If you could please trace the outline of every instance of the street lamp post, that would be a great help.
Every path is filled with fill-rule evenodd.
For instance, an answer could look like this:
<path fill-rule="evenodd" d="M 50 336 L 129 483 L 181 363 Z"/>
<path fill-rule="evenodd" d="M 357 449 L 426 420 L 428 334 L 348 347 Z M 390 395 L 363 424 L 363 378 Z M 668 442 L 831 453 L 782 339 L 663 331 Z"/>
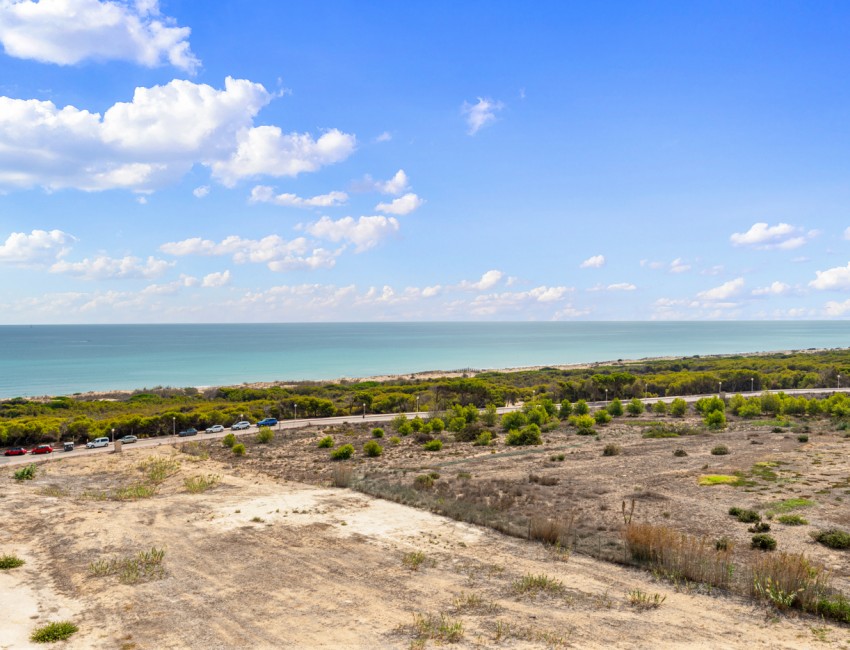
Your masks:
<path fill-rule="evenodd" d="M 172 432 L 173 436 L 176 435 L 176 417 L 174 417 L 172 418 L 173 422 L 173 428 Z"/>
<path fill-rule="evenodd" d="M 294 419 L 297 419 L 297 403 L 295 403 L 293 404 L 294 408 Z"/>
<path fill-rule="evenodd" d="M 419 403 L 420 397 L 418 394 L 416 397 L 416 411 L 418 414 L 419 410 Z"/>
<path fill-rule="evenodd" d="M 362 404 L 363 412 L 363 419 L 365 419 L 366 405 L 365 403 Z"/>
<path fill-rule="evenodd" d="M 605 399 L 606 409 L 608 405 L 608 390 L 606 387 L 605 392 Z"/>
<path fill-rule="evenodd" d="M 837 388 L 840 389 L 840 382 L 841 376 L 839 373 L 837 376 Z"/>
<path fill-rule="evenodd" d="M 751 378 L 751 392 L 754 392 L 754 378 Z"/>
<path fill-rule="evenodd" d="M 114 445 L 114 439 L 115 429 L 113 428 L 111 430 L 112 438 L 112 442 Z"/>
<path fill-rule="evenodd" d="M 719 397 L 722 392 L 722 381 L 720 381 L 719 384 L 718 393 L 718 395 Z"/>

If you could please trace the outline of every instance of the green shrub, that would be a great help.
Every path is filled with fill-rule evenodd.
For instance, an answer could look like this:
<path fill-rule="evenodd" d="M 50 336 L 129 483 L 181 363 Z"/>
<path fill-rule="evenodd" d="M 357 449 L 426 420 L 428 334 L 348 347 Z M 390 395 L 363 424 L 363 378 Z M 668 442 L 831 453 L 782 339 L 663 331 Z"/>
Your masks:
<path fill-rule="evenodd" d="M 621 401 L 619 398 L 615 398 L 607 405 L 606 409 L 609 414 L 614 417 L 621 417 L 624 413 L 624 409 Z"/>
<path fill-rule="evenodd" d="M 318 441 L 317 446 L 319 448 L 329 448 L 333 447 L 334 443 L 334 438 L 331 436 L 326 436 Z"/>
<path fill-rule="evenodd" d="M 232 433 L 227 433 L 222 439 L 222 445 L 232 449 L 236 442 L 236 436 Z"/>
<path fill-rule="evenodd" d="M 584 399 L 580 399 L 573 405 L 572 414 L 579 416 L 584 415 L 588 415 L 590 411 L 589 405 L 587 403 Z"/>
<path fill-rule="evenodd" d="M 565 399 L 560 406 L 559 414 L 559 419 L 563 420 L 568 418 L 572 414 L 573 408 L 572 404 L 569 400 Z"/>
<path fill-rule="evenodd" d="M 825 530 L 813 532 L 812 536 L 814 540 L 832 549 L 850 549 L 850 534 L 840 529 L 829 529 Z"/>
<path fill-rule="evenodd" d="M 612 456 L 619 455 L 623 452 L 620 446 L 616 444 L 607 444 L 603 450 L 603 456 Z"/>
<path fill-rule="evenodd" d="M 489 431 L 482 431 L 473 443 L 474 446 L 488 446 L 492 444 L 492 440 L 493 434 Z"/>
<path fill-rule="evenodd" d="M 726 427 L 726 417 L 724 412 L 720 410 L 713 410 L 706 413 L 704 417 L 704 421 L 707 427 L 710 429 L 718 430 Z"/>
<path fill-rule="evenodd" d="M 663 401 L 659 400 L 653 404 L 652 411 L 657 415 L 665 415 L 668 411 L 669 408 L 667 403 Z"/>
<path fill-rule="evenodd" d="M 687 452 L 684 449 L 678 448 L 673 451 L 673 455 L 676 457 L 683 457 L 688 456 Z"/>
<path fill-rule="evenodd" d="M 438 439 L 434 439 L 425 443 L 422 448 L 426 451 L 440 451 L 443 445 L 442 441 Z"/>
<path fill-rule="evenodd" d="M 261 444 L 267 444 L 271 443 L 274 437 L 274 431 L 269 427 L 263 427 L 258 433 L 256 437 L 257 442 Z"/>
<path fill-rule="evenodd" d="M 363 450 L 367 457 L 377 457 L 381 456 L 383 452 L 383 448 L 374 440 L 371 440 L 364 444 Z"/>
<path fill-rule="evenodd" d="M 13 477 L 16 481 L 30 480 L 34 479 L 38 467 L 34 464 L 30 464 L 14 472 Z"/>
<path fill-rule="evenodd" d="M 805 434 L 801 434 L 803 435 L 798 435 L 797 440 L 801 443 L 805 443 L 809 441 L 809 436 Z"/>
<path fill-rule="evenodd" d="M 428 424 L 430 425 L 431 431 L 436 434 L 440 433 L 445 430 L 445 425 L 444 421 L 440 418 L 435 417 L 430 420 Z"/>
<path fill-rule="evenodd" d="M 636 417 L 642 414 L 645 410 L 645 406 L 643 402 L 639 398 L 635 397 L 629 403 L 627 407 L 628 414 L 632 417 Z"/>
<path fill-rule="evenodd" d="M 761 521 L 761 515 L 757 512 L 753 510 L 739 508 L 737 507 L 733 507 L 729 509 L 729 514 L 736 517 L 741 523 L 756 523 Z"/>
<path fill-rule="evenodd" d="M 769 523 L 765 522 L 759 522 L 748 528 L 748 532 L 753 533 L 765 533 L 770 531 L 771 527 Z"/>
<path fill-rule="evenodd" d="M 406 421 L 397 428 L 399 435 L 404 436 L 410 435 L 413 431 L 413 427 L 411 423 Z"/>
<path fill-rule="evenodd" d="M 354 452 L 354 446 L 350 444 L 345 444 L 332 451 L 330 455 L 333 460 L 345 460 L 350 459 Z"/>
<path fill-rule="evenodd" d="M 25 562 L 21 559 L 16 556 L 12 555 L 2 555 L 0 558 L 0 570 L 6 570 L 22 566 Z"/>
<path fill-rule="evenodd" d="M 414 480 L 414 487 L 417 489 L 424 490 L 431 489 L 434 485 L 435 479 L 426 473 L 422 475 L 418 475 Z"/>
<path fill-rule="evenodd" d="M 768 551 L 772 551 L 776 549 L 777 543 L 773 537 L 767 534 L 762 533 L 753 535 L 751 541 L 751 548 L 758 550 Z"/>
<path fill-rule="evenodd" d="M 782 524 L 791 526 L 806 525 L 809 523 L 806 519 L 801 516 L 797 514 L 786 514 L 777 517 L 777 521 Z"/>
<path fill-rule="evenodd" d="M 840 594 L 834 594 L 822 598 L 817 602 L 815 610 L 818 615 L 834 620 L 845 623 L 850 623 L 850 600 Z"/>
<path fill-rule="evenodd" d="M 77 632 L 79 628 L 71 622 L 67 621 L 53 622 L 38 628 L 31 633 L 30 640 L 36 643 L 51 643 L 68 639 L 72 635 Z"/>
<path fill-rule="evenodd" d="M 724 445 L 719 445 L 712 448 L 710 453 L 713 455 L 729 455 L 729 448 Z"/>
<path fill-rule="evenodd" d="M 569 418 L 569 422 L 579 430 L 576 432 L 580 435 L 594 435 L 595 433 L 593 428 L 595 421 L 590 415 L 574 415 Z"/>
<path fill-rule="evenodd" d="M 507 431 L 512 430 L 517 430 L 528 424 L 528 420 L 525 414 L 520 411 L 514 411 L 505 414 L 502 416 L 501 423 L 502 428 Z"/>
<path fill-rule="evenodd" d="M 372 429 L 371 434 L 373 438 L 383 438 L 385 433 L 383 429 L 377 427 Z M 416 429 L 416 431 L 421 430 L 421 426 L 417 429 L 411 423 L 411 428 Z M 420 424 L 421 425 L 421 420 L 419 420 Z"/>
<path fill-rule="evenodd" d="M 687 402 L 681 398 L 675 398 L 670 404 L 669 412 L 672 416 L 677 417 L 683 417 L 687 414 L 688 406 Z"/>
<path fill-rule="evenodd" d="M 612 418 L 611 414 L 607 410 L 601 409 L 594 413 L 594 420 L 597 425 L 603 425 L 607 424 L 611 422 Z"/>
<path fill-rule="evenodd" d="M 401 440 L 398 436 L 394 436 L 389 439 L 390 444 L 395 445 L 396 445 L 400 444 Z"/>
<path fill-rule="evenodd" d="M 244 456 L 246 452 L 245 444 L 238 443 L 233 445 L 232 449 L 232 453 L 237 456 Z"/>
<path fill-rule="evenodd" d="M 514 446 L 535 445 L 542 444 L 540 428 L 535 424 L 530 424 L 519 430 L 511 430 L 507 435 L 505 439 L 505 444 Z"/>
<path fill-rule="evenodd" d="M 220 476 L 212 474 L 209 474 L 205 476 L 200 475 L 184 478 L 184 486 L 188 492 L 195 494 L 205 492 L 205 491 L 214 487 L 220 482 Z"/>

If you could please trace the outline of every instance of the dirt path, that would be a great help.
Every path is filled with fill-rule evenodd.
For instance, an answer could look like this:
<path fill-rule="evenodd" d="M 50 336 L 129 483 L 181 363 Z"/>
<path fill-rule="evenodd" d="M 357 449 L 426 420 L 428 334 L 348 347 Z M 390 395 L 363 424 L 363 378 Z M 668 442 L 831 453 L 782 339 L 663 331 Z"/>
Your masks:
<path fill-rule="evenodd" d="M 142 649 L 179 648 L 404 648 L 432 646 L 458 635 L 456 647 L 536 648 L 541 647 L 619 648 L 649 647 L 760 648 L 843 647 L 850 643 L 850 630 L 806 617 L 782 616 L 739 599 L 676 592 L 668 582 L 655 582 L 649 574 L 577 556 L 568 557 L 542 546 L 350 491 L 286 483 L 207 460 L 199 460 L 170 448 L 91 458 L 68 466 L 53 464 L 32 481 L 19 483 L 0 476 L 0 500 L 8 514 L 0 530 L 0 554 L 13 553 L 27 561 L 23 567 L 0 573 L 0 602 L 3 606 L 0 648 L 40 647 L 26 641 L 33 628 L 47 621 L 69 619 L 81 628 L 63 647 Z M 101 559 L 125 558 L 152 547 L 165 550 L 163 577 L 126 585 L 116 576 L 93 577 L 89 564 Z M 151 455 L 180 462 L 176 473 L 161 483 L 155 497 L 131 501 L 101 500 L 101 491 L 138 482 L 140 458 Z M 203 494 L 189 494 L 182 483 L 187 476 L 220 475 L 221 483 Z M 658 609 L 639 610 L 629 604 L 628 593 L 637 591 L 666 598 Z M 515 585 L 529 576 L 543 577 L 553 590 L 536 594 L 519 594 Z"/>

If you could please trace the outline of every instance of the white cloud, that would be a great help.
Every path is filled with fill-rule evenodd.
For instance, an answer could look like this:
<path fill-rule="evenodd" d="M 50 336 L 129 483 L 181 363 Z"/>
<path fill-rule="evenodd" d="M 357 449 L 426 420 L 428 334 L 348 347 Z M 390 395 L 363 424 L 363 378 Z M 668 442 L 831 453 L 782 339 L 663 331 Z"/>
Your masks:
<path fill-rule="evenodd" d="M 850 289 L 850 262 L 844 267 L 836 267 L 823 271 L 816 271 L 816 279 L 808 283 L 810 287 L 820 290 L 841 290 Z"/>
<path fill-rule="evenodd" d="M 421 293 L 424 298 L 430 298 L 435 296 L 439 294 L 442 289 L 440 285 L 436 285 L 432 286 L 423 288 Z"/>
<path fill-rule="evenodd" d="M 160 276 L 175 263 L 150 257 L 145 260 L 131 256 L 126 256 L 122 258 L 113 258 L 106 256 L 99 256 L 91 259 L 87 258 L 79 262 L 70 262 L 59 260 L 50 267 L 50 272 L 66 274 L 75 276 L 90 280 L 117 279 L 150 279 Z"/>
<path fill-rule="evenodd" d="M 669 269 L 671 273 L 683 273 L 689 271 L 692 267 L 680 258 L 675 258 L 670 264 Z"/>
<path fill-rule="evenodd" d="M 461 290 L 472 290 L 485 291 L 495 286 L 504 276 L 503 272 L 499 270 L 493 269 L 484 273 L 478 281 L 472 282 L 464 280 L 457 285 Z"/>
<path fill-rule="evenodd" d="M 13 57 L 63 65 L 72 65 L 88 60 L 126 60 L 148 67 L 155 67 L 166 62 L 192 74 L 200 64 L 191 51 L 188 39 L 191 29 L 184 27 L 178 27 L 173 19 L 160 14 L 158 0 L 119 2 L 112 0 L 0 0 L 0 40 L 7 54 Z"/>
<path fill-rule="evenodd" d="M 193 195 L 197 198 L 203 198 L 207 196 L 210 192 L 210 188 L 207 184 L 202 186 L 196 187 L 193 191 Z"/>
<path fill-rule="evenodd" d="M 30 234 L 24 233 L 11 233 L 0 247 L 0 264 L 10 264 L 23 265 L 51 263 L 64 256 L 70 249 L 76 238 L 60 230 L 33 230 Z"/>
<path fill-rule="evenodd" d="M 572 289 L 562 286 L 553 287 L 545 286 L 540 286 L 524 292 L 506 292 L 490 294 L 484 294 L 477 296 L 464 307 L 475 316 L 489 316 L 504 312 L 515 312 L 530 304 L 539 303 L 547 304 L 563 300 L 565 296 Z"/>
<path fill-rule="evenodd" d="M 398 215 L 407 215 L 422 206 L 425 201 L 413 193 L 408 193 L 403 196 L 393 200 L 391 203 L 379 203 L 375 209 L 382 212 Z"/>
<path fill-rule="evenodd" d="M 398 195 L 409 188 L 409 179 L 403 169 L 399 169 L 389 180 L 375 180 L 368 174 L 360 181 L 355 182 L 353 186 L 356 191 L 363 192 L 377 191 L 384 194 L 394 195 Z"/>
<path fill-rule="evenodd" d="M 230 255 L 235 263 L 265 263 L 272 271 L 283 271 L 301 268 L 307 269 L 328 268 L 334 266 L 337 252 L 330 252 L 320 248 L 312 249 L 305 238 L 301 237 L 288 241 L 277 235 L 270 235 L 258 240 L 243 239 L 237 236 L 228 236 L 219 243 L 197 237 L 175 242 L 166 243 L 160 246 L 160 250 L 167 254 L 178 256 L 198 255 L 203 256 L 219 256 Z"/>
<path fill-rule="evenodd" d="M 301 173 L 315 171 L 324 166 L 345 160 L 354 150 L 356 145 L 356 137 L 331 128 L 316 139 L 305 133 L 285 133 L 277 126 L 262 126 L 240 131 L 237 135 L 237 149 L 228 160 L 212 162 L 213 175 L 227 186 L 232 186 L 240 179 L 262 175 L 294 177 Z"/>
<path fill-rule="evenodd" d="M 633 291 L 637 289 L 636 285 L 629 283 L 617 283 L 613 284 L 608 284 L 607 288 L 608 291 Z"/>
<path fill-rule="evenodd" d="M 229 283 L 231 278 L 230 270 L 226 270 L 222 272 L 215 272 L 205 275 L 201 283 L 201 286 L 207 288 L 215 288 L 223 286 Z"/>
<path fill-rule="evenodd" d="M 841 302 L 835 301 L 828 301 L 825 305 L 824 310 L 826 315 L 835 317 L 842 316 L 850 312 L 850 299 Z"/>
<path fill-rule="evenodd" d="M 580 264 L 580 268 L 600 268 L 605 265 L 606 261 L 604 255 L 595 255 L 585 260 Z"/>
<path fill-rule="evenodd" d="M 121 188 L 147 192 L 179 180 L 194 164 L 210 166 L 214 175 L 230 186 L 243 177 L 264 174 L 275 176 L 298 174 L 340 160 L 352 152 L 355 138 L 332 129 L 315 141 L 310 134 L 283 134 L 277 126 L 253 127 L 253 118 L 273 97 L 261 84 L 227 77 L 224 90 L 179 79 L 162 86 L 136 88 L 132 101 L 113 105 L 102 116 L 70 106 L 59 108 L 49 101 L 23 100 L 0 96 L 0 187 L 28 188 L 39 185 L 48 189 L 75 188 L 90 191 Z"/>
<path fill-rule="evenodd" d="M 249 198 L 249 202 L 254 203 L 264 202 L 286 207 L 306 208 L 323 207 L 335 207 L 343 204 L 348 200 L 348 196 L 345 192 L 333 191 L 327 194 L 319 195 L 309 198 L 305 198 L 289 193 L 284 193 L 275 195 L 272 187 L 259 185 L 254 187 Z"/>
<path fill-rule="evenodd" d="M 375 139 L 376 142 L 387 142 L 391 140 L 392 140 L 392 135 L 389 131 L 385 131 L 378 135 Z"/>
<path fill-rule="evenodd" d="M 850 240 L 850 227 L 849 227 L 845 229 L 843 233 L 843 238 L 846 240 Z"/>
<path fill-rule="evenodd" d="M 738 295 L 745 285 L 744 278 L 740 277 L 729 281 L 717 287 L 698 293 L 698 297 L 706 301 L 717 302 L 726 301 Z"/>
<path fill-rule="evenodd" d="M 394 217 L 374 216 L 362 216 L 356 220 L 350 216 L 335 220 L 325 216 L 319 220 L 303 227 L 304 231 L 318 238 L 325 239 L 335 242 L 343 241 L 353 243 L 357 252 L 362 252 L 375 246 L 383 239 L 399 231 L 399 223 Z"/>
<path fill-rule="evenodd" d="M 771 249 L 790 250 L 802 246 L 810 239 L 818 235 L 818 231 L 813 230 L 805 233 L 799 228 L 786 223 L 780 223 L 771 227 L 767 223 L 759 222 L 752 225 L 746 233 L 733 233 L 730 237 L 731 243 L 735 246 L 752 246 L 758 249 L 766 250 Z"/>
<path fill-rule="evenodd" d="M 479 97 L 477 103 L 473 104 L 466 102 L 462 105 L 461 111 L 466 117 L 469 135 L 475 135 L 480 129 L 496 120 L 496 112 L 502 110 L 504 106 L 501 102 L 486 98 Z"/>
<path fill-rule="evenodd" d="M 775 281 L 768 286 L 756 288 L 752 291 L 752 295 L 757 296 L 768 296 L 773 295 L 775 296 L 787 294 L 793 288 L 789 285 L 779 281 Z"/>

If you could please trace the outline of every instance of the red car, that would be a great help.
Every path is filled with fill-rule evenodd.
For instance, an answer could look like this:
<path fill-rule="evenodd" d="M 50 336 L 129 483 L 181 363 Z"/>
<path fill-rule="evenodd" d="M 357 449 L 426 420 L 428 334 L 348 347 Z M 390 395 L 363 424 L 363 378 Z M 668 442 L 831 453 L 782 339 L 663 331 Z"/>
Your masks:
<path fill-rule="evenodd" d="M 24 455 L 28 453 L 26 449 L 22 447 L 14 447 L 7 450 L 4 454 L 6 456 L 13 456 Z"/>
<path fill-rule="evenodd" d="M 38 445 L 38 446 L 31 450 L 30 454 L 45 454 L 53 452 L 53 448 L 48 444 Z"/>

